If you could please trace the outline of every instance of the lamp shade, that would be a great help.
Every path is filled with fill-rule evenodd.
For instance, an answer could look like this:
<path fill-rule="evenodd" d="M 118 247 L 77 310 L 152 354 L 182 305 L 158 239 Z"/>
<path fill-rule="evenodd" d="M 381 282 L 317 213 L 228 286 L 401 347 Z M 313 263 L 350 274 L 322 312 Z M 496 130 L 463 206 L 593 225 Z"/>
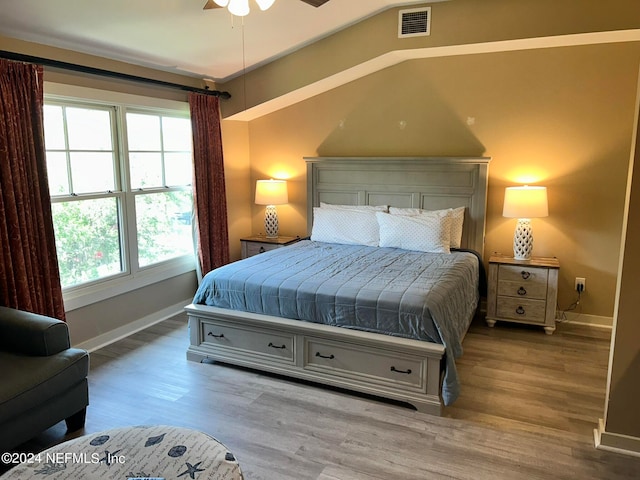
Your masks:
<path fill-rule="evenodd" d="M 540 186 L 526 186 L 506 187 L 505 192 L 503 211 L 503 216 L 510 218 L 535 218 L 548 216 L 547 188 Z"/>
<path fill-rule="evenodd" d="M 256 2 L 261 10 L 265 11 L 271 7 L 275 1 L 276 0 L 256 0 Z"/>
<path fill-rule="evenodd" d="M 256 184 L 255 203 L 261 205 L 279 205 L 288 203 L 288 199 L 287 184 L 285 180 L 272 180 L 258 180 Z"/>

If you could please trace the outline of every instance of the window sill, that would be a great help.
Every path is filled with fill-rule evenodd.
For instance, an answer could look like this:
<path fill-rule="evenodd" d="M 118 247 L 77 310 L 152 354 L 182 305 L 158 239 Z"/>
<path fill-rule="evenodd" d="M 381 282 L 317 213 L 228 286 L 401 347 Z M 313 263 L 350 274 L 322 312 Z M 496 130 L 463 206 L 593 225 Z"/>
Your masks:
<path fill-rule="evenodd" d="M 73 288 L 63 292 L 64 303 L 66 312 L 72 311 L 147 286 L 163 281 L 176 276 L 195 271 L 195 260 L 191 257 L 181 259 L 154 266 L 140 271 L 135 274 L 126 274 L 85 286 Z"/>

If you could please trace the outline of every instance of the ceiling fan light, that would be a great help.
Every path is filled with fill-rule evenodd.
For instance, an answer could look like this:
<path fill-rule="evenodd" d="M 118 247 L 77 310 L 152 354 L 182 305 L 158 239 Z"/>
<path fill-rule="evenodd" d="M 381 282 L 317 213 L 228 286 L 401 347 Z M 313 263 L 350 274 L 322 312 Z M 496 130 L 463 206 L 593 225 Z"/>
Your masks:
<path fill-rule="evenodd" d="M 256 0 L 256 2 L 261 10 L 264 11 L 268 9 L 274 4 L 275 0 Z"/>
<path fill-rule="evenodd" d="M 229 0 L 213 0 L 218 6 L 222 7 L 226 7 L 229 2 Z"/>
<path fill-rule="evenodd" d="M 244 16 L 248 15 L 250 11 L 249 4 L 249 0 L 230 0 L 229 2 L 228 9 L 230 13 L 236 16 Z"/>

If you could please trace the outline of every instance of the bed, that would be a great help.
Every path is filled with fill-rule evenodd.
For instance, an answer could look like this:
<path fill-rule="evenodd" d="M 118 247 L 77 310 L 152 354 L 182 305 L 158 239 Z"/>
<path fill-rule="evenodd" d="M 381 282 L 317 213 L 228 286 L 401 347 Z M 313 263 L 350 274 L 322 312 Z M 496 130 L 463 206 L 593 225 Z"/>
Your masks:
<path fill-rule="evenodd" d="M 480 255 L 483 251 L 487 184 L 488 158 L 446 157 L 377 158 L 365 157 L 306 157 L 308 190 L 308 229 L 312 238 L 231 264 L 208 273 L 189 306 L 190 342 L 186 358 L 193 361 L 216 360 L 407 402 L 424 412 L 440 415 L 442 406 L 453 403 L 459 391 L 454 359 L 462 353 L 461 342 L 476 309 L 483 276 Z M 417 223 L 400 217 L 420 213 L 420 222 L 434 222 L 434 211 L 451 213 L 455 209 L 465 221 L 451 252 L 448 233 L 445 252 L 412 244 L 415 235 L 403 235 L 399 241 L 397 232 Z M 378 220 L 377 238 L 368 243 L 367 224 L 357 224 L 360 218 Z M 337 218 L 359 228 L 332 230 Z M 342 237 L 344 230 L 353 231 L 357 239 L 353 242 Z M 449 233 L 449 223 L 437 221 Z M 408 239 L 409 245 L 393 243 Z"/>

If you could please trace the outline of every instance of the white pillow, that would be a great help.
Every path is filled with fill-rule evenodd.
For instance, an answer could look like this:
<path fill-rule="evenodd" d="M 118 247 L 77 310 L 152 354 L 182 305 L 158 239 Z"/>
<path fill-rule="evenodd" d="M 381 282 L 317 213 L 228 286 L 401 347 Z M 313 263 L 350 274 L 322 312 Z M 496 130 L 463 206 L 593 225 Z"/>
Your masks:
<path fill-rule="evenodd" d="M 372 205 L 347 205 L 329 204 L 324 202 L 320 202 L 320 208 L 339 210 L 344 210 L 367 211 L 377 211 L 388 212 L 388 205 L 370 206 Z"/>
<path fill-rule="evenodd" d="M 376 216 L 379 226 L 379 246 L 384 247 L 389 247 L 433 253 L 450 253 L 449 238 L 451 220 L 447 212 L 431 212 L 413 216 L 403 215 L 394 215 L 378 212 Z"/>
<path fill-rule="evenodd" d="M 450 248 L 460 248 L 463 230 L 465 207 L 461 207 L 439 210 L 430 211 L 417 208 L 404 208 L 390 207 L 388 212 L 394 215 L 409 216 L 413 216 L 435 212 L 448 212 L 451 219 L 450 244 Z"/>
<path fill-rule="evenodd" d="M 314 207 L 313 212 L 314 217 L 310 240 L 329 243 L 350 244 L 372 246 L 378 246 L 379 242 L 379 229 L 375 211 L 363 211 L 320 208 Z"/>
<path fill-rule="evenodd" d="M 424 210 L 419 208 L 405 208 L 393 207 L 389 207 L 389 213 L 394 215 L 407 216 L 415 216 L 420 214 L 424 212 L 429 212 L 428 210 Z"/>
<path fill-rule="evenodd" d="M 462 239 L 464 219 L 465 211 L 465 207 L 458 207 L 456 208 L 450 209 L 451 229 L 450 234 L 450 248 L 460 248 Z"/>

